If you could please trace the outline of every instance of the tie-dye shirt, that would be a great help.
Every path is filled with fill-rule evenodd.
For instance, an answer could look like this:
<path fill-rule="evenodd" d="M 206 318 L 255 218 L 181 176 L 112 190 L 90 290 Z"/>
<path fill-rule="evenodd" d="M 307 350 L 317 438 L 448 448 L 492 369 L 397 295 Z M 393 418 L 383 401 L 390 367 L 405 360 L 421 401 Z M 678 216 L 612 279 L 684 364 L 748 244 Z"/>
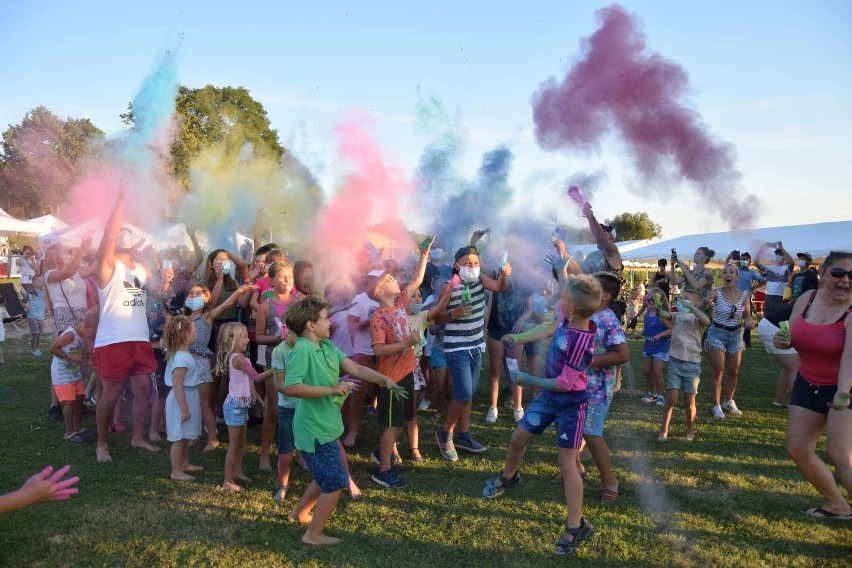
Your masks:
<path fill-rule="evenodd" d="M 626 343 L 626 336 L 620 322 L 611 309 L 608 308 L 597 312 L 589 319 L 596 325 L 596 334 L 594 344 L 594 355 L 600 355 L 612 350 L 617 345 Z M 589 404 L 609 403 L 612 399 L 618 364 L 598 369 L 591 367 L 587 370 L 587 392 L 589 396 Z"/>

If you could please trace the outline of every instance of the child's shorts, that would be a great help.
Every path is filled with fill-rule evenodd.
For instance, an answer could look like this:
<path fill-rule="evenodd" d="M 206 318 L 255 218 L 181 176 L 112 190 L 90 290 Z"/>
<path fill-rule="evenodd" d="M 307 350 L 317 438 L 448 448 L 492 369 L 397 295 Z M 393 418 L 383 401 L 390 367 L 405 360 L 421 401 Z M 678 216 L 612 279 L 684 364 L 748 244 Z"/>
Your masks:
<path fill-rule="evenodd" d="M 60 403 L 73 401 L 80 397 L 84 396 L 83 380 L 79 380 L 69 384 L 53 385 L 54 390 Z"/>
<path fill-rule="evenodd" d="M 666 380 L 666 390 L 681 390 L 687 394 L 696 394 L 698 385 L 700 380 L 701 363 L 684 361 L 674 358 L 670 358 Z"/>
<path fill-rule="evenodd" d="M 531 402 L 519 424 L 523 428 L 532 434 L 541 434 L 555 421 L 557 425 L 557 444 L 559 448 L 578 449 L 582 442 L 587 409 L 587 393 L 584 391 L 558 392 L 543 391 Z"/>
<path fill-rule="evenodd" d="M 437 348 L 433 346 L 430 357 L 430 365 L 432 369 L 439 368 L 446 368 L 447 364 L 446 359 L 444 355 L 443 350 Z"/>
<path fill-rule="evenodd" d="M 602 402 L 600 403 L 589 403 L 586 411 L 586 415 L 584 427 L 584 435 L 602 437 L 604 425 L 608 412 L 609 402 Z"/>
<path fill-rule="evenodd" d="M 227 399 L 223 407 L 223 413 L 226 425 L 230 427 L 237 427 L 246 425 L 248 421 L 248 415 L 249 407 L 242 407 L 237 405 L 232 399 Z"/>
<path fill-rule="evenodd" d="M 44 329 L 44 321 L 33 318 L 27 318 L 28 326 L 30 334 L 42 334 Z"/>
<path fill-rule="evenodd" d="M 659 360 L 663 362 L 669 362 L 669 356 L 668 352 L 655 352 L 653 353 L 643 352 L 643 358 L 649 358 Z"/>
<path fill-rule="evenodd" d="M 391 398 L 390 391 L 386 388 L 379 388 L 377 396 L 377 417 L 379 427 L 402 427 L 405 423 L 414 419 L 414 410 L 416 402 L 414 394 L 414 377 L 413 373 L 409 373 L 396 384 L 403 387 L 408 395 L 408 398 L 404 399 L 398 396 Z"/>
<path fill-rule="evenodd" d="M 349 477 L 336 439 L 325 444 L 321 444 L 315 440 L 314 453 L 303 451 L 301 453 L 314 479 L 320 487 L 323 493 L 331 493 L 349 487 Z"/>
<path fill-rule="evenodd" d="M 295 409 L 283 407 L 279 405 L 278 410 L 277 450 L 279 455 L 288 454 L 292 454 L 295 449 L 293 426 L 293 420 Z"/>
<path fill-rule="evenodd" d="M 705 350 L 723 351 L 730 354 L 738 353 L 744 350 L 743 332 L 740 326 L 733 330 L 727 330 L 711 324 L 707 331 L 707 336 L 704 343 Z"/>

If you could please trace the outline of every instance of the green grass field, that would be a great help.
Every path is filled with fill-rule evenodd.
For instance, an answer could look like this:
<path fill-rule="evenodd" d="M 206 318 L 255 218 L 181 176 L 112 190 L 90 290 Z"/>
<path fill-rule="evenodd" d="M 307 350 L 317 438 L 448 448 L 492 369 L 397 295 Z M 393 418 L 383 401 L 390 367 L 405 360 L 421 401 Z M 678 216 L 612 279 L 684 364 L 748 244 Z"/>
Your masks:
<path fill-rule="evenodd" d="M 302 527 L 287 523 L 286 518 L 310 478 L 297 467 L 285 503 L 273 502 L 274 475 L 256 470 L 260 429 L 250 429 L 244 471 L 256 480 L 242 495 L 221 492 L 224 450 L 208 455 L 194 447 L 191 461 L 206 467 L 196 483 L 171 482 L 167 451 L 156 454 L 130 449 L 130 434 L 112 435 L 113 464 L 96 464 L 93 440 L 80 446 L 63 442 L 61 425 L 46 418 L 49 357 L 33 360 L 23 339 L 10 339 L 3 346 L 7 364 L 0 366 L 0 434 L 2 441 L 0 491 L 11 491 L 47 464 L 72 464 L 81 492 L 68 502 L 46 504 L 0 517 L 0 566 L 359 566 L 552 566 L 556 563 L 644 566 L 848 566 L 852 552 L 852 523 L 811 520 L 802 511 L 823 501 L 802 478 L 784 452 L 786 410 L 770 406 L 778 368 L 758 343 L 745 354 L 737 400 L 745 415 L 716 422 L 709 417 L 707 362 L 700 390 L 697 436 L 693 443 L 682 442 L 683 416 L 676 411 L 668 443 L 656 442 L 659 410 L 637 401 L 644 391 L 640 341 L 630 340 L 632 367 L 611 408 L 605 433 L 613 452 L 614 469 L 621 482 L 619 502 L 609 507 L 598 504 L 599 476 L 590 461 L 584 515 L 597 528 L 594 538 L 569 559 L 559 559 L 552 552 L 566 517 L 561 487 L 549 482 L 556 472 L 554 435 L 547 433 L 530 447 L 522 468 L 523 484 L 495 502 L 480 497 L 485 480 L 501 469 L 506 443 L 515 423 L 504 409 L 496 425 L 483 424 L 485 379 L 475 400 L 473 432 L 491 448 L 478 456 L 464 455 L 453 465 L 442 460 L 436 450 L 431 410 L 420 415 L 423 464 L 401 466 L 409 486 L 399 491 L 382 490 L 371 481 L 369 455 L 378 434 L 373 419 L 367 417 L 357 449 L 350 457 L 354 475 L 366 498 L 354 503 L 344 494 L 326 532 L 344 539 L 339 547 L 313 548 L 301 545 Z M 94 427 L 93 416 L 85 417 L 87 427 Z M 408 455 L 405 438 L 400 453 Z"/>

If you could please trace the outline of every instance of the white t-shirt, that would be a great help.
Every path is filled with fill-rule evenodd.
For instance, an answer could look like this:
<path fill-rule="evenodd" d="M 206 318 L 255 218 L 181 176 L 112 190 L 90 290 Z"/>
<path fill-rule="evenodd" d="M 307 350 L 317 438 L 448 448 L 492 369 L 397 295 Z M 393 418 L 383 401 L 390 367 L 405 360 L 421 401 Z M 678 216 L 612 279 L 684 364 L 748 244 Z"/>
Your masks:
<path fill-rule="evenodd" d="M 360 322 L 369 321 L 372 315 L 378 307 L 378 303 L 368 297 L 366 293 L 360 293 L 353 300 L 354 303 L 347 313 L 347 315 L 357 318 Z M 369 326 L 352 334 L 353 354 L 359 354 L 374 355 Z"/>
<path fill-rule="evenodd" d="M 149 333 L 146 310 L 147 294 L 146 269 L 139 263 L 132 270 L 122 262 L 117 260 L 113 276 L 104 288 L 98 287 L 100 307 L 100 320 L 94 346 L 98 347 L 125 342 L 149 342 Z"/>
<path fill-rule="evenodd" d="M 37 261 L 35 257 L 33 257 L 29 260 L 22 256 L 17 261 L 17 268 L 20 275 L 20 284 L 31 284 L 36 272 L 34 265 L 37 265 Z"/>
<path fill-rule="evenodd" d="M 57 357 L 53 357 L 51 364 L 51 381 L 53 385 L 61 385 L 72 384 L 78 381 L 82 380 L 80 366 L 68 360 Z M 62 350 L 66 355 L 72 352 L 77 355 L 82 355 L 83 340 L 79 335 L 74 327 L 72 326 L 65 330 L 62 335 L 69 332 L 73 334 L 72 342 L 62 348 Z"/>
<path fill-rule="evenodd" d="M 49 296 L 54 309 L 59 308 L 85 309 L 87 306 L 87 297 L 86 299 L 87 287 L 85 281 L 80 277 L 79 273 L 75 273 L 72 277 L 58 282 L 48 282 L 48 275 L 55 271 L 49 270 L 44 274 L 46 287 Z"/>
<path fill-rule="evenodd" d="M 199 383 L 199 379 L 195 360 L 192 354 L 187 351 L 177 351 L 172 358 L 168 361 L 164 377 L 164 381 L 167 386 L 173 387 L 174 385 L 172 376 L 175 369 L 180 368 L 186 368 L 186 372 L 183 383 L 184 387 L 197 387 Z"/>
<path fill-rule="evenodd" d="M 348 356 L 352 355 L 353 351 L 352 337 L 348 329 L 348 312 L 341 311 L 333 315 L 330 319 L 332 327 L 331 341 L 342 351 Z"/>
<path fill-rule="evenodd" d="M 766 294 L 771 295 L 782 296 L 787 285 L 788 281 L 790 268 L 785 264 L 780 265 L 765 265 L 766 272 L 765 276 L 766 280 Z"/>

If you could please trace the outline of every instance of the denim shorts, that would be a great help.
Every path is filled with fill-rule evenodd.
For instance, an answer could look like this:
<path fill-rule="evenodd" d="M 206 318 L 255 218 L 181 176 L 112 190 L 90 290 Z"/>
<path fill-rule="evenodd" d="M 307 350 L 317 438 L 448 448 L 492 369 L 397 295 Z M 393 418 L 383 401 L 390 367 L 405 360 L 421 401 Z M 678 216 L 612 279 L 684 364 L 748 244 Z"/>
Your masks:
<path fill-rule="evenodd" d="M 585 391 L 557 392 L 543 391 L 529 405 L 523 417 L 519 422 L 519 426 L 532 434 L 541 434 L 555 421 L 557 425 L 557 445 L 561 448 L 575 449 L 581 446 L 586 418 L 588 395 Z"/>
<path fill-rule="evenodd" d="M 742 330 L 739 326 L 736 330 L 726 330 L 711 324 L 708 329 L 706 338 L 704 344 L 706 350 L 724 351 L 731 354 L 740 352 L 744 350 L 744 344 L 742 336 Z"/>
<path fill-rule="evenodd" d="M 659 360 L 663 362 L 669 362 L 669 356 L 668 352 L 654 352 L 650 353 L 646 352 L 643 352 L 643 358 L 649 358 Z"/>
<path fill-rule="evenodd" d="M 349 487 L 349 478 L 337 439 L 322 445 L 316 439 L 314 453 L 303 451 L 301 453 L 315 481 L 320 487 L 323 493 L 331 493 Z"/>
<path fill-rule="evenodd" d="M 684 361 L 675 358 L 671 358 L 669 362 L 668 370 L 666 378 L 666 390 L 681 390 L 687 394 L 696 394 L 698 385 L 700 380 L 701 363 Z"/>
<path fill-rule="evenodd" d="M 473 394 L 477 389 L 481 367 L 482 352 L 477 348 L 468 349 L 444 353 L 452 380 L 453 388 L 453 400 L 466 402 L 471 400 Z"/>
<path fill-rule="evenodd" d="M 604 423 L 608 413 L 609 402 L 601 402 L 599 403 L 589 403 L 586 411 L 586 415 L 584 427 L 584 435 L 602 437 L 603 431 Z"/>
<path fill-rule="evenodd" d="M 277 449 L 279 455 L 288 454 L 292 454 L 295 449 L 293 426 L 293 420 L 295 409 L 288 408 L 278 405 Z"/>
<path fill-rule="evenodd" d="M 430 367 L 434 369 L 435 368 L 443 368 L 447 367 L 447 362 L 444 354 L 442 350 L 438 348 L 433 346 L 431 351 L 430 358 Z"/>
<path fill-rule="evenodd" d="M 226 425 L 230 427 L 237 427 L 246 425 L 248 421 L 248 407 L 240 407 L 231 399 L 227 400 L 223 406 L 223 413 Z"/>

